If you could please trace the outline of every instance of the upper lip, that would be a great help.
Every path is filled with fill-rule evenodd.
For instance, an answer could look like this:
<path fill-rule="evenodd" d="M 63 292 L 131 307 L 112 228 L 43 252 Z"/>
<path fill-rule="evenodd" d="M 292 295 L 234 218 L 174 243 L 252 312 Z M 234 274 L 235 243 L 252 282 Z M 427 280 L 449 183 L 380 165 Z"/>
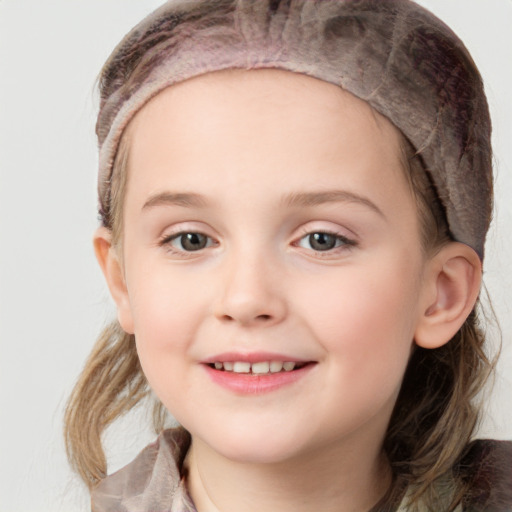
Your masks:
<path fill-rule="evenodd" d="M 268 361 L 277 361 L 301 363 L 311 362 L 311 360 L 289 355 L 271 352 L 255 352 L 249 353 L 225 352 L 209 357 L 201 362 L 205 364 L 212 364 L 216 362 L 245 362 L 254 363 Z"/>

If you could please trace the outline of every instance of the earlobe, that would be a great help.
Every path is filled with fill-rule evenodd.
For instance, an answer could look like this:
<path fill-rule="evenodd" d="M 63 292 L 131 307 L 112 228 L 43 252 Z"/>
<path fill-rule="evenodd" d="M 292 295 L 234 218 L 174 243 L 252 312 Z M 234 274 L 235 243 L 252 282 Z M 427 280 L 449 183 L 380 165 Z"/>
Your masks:
<path fill-rule="evenodd" d="M 418 346 L 430 349 L 437 348 L 447 343 L 459 330 L 474 307 L 479 294 L 482 274 L 481 262 L 475 251 L 464 244 L 452 242 L 441 249 L 428 263 L 429 269 L 424 286 L 420 316 L 415 333 L 415 341 Z"/>
<path fill-rule="evenodd" d="M 133 322 L 127 288 L 121 262 L 118 254 L 111 242 L 111 231 L 104 227 L 99 227 L 95 233 L 93 240 L 94 248 L 97 260 L 100 266 L 105 278 L 112 297 L 117 307 L 118 317 L 119 322 L 124 331 L 130 334 L 134 333 L 133 326 Z"/>

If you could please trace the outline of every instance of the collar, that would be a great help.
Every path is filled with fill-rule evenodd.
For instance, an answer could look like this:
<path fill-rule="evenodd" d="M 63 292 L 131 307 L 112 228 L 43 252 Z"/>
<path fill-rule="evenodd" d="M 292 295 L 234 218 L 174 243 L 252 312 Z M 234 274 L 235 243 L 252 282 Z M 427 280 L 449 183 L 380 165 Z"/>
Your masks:
<path fill-rule="evenodd" d="M 182 428 L 175 428 L 164 431 L 155 442 L 147 446 L 133 461 L 123 468 L 102 480 L 91 492 L 92 512 L 153 512 L 157 510 L 161 512 L 197 512 L 191 498 L 186 489 L 184 476 L 182 472 L 183 461 L 190 445 L 190 436 L 187 431 Z"/>

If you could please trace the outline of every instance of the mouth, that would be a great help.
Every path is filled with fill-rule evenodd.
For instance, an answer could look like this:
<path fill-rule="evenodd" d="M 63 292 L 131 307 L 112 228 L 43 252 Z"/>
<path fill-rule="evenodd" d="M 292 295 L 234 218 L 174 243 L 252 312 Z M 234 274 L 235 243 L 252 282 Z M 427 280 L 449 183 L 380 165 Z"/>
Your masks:
<path fill-rule="evenodd" d="M 238 395 L 258 395 L 275 391 L 292 385 L 296 382 L 301 381 L 317 366 L 317 361 L 298 358 L 289 354 L 281 354 L 261 351 L 249 353 L 231 352 L 219 353 L 206 360 L 202 360 L 202 365 L 214 383 Z"/>
<path fill-rule="evenodd" d="M 256 362 L 238 361 L 217 361 L 213 363 L 207 363 L 207 366 L 215 370 L 222 372 L 226 372 L 238 374 L 246 374 L 261 376 L 273 374 L 292 372 L 304 368 L 305 366 L 313 364 L 313 362 L 276 361 L 275 359 L 271 361 L 260 361 Z"/>

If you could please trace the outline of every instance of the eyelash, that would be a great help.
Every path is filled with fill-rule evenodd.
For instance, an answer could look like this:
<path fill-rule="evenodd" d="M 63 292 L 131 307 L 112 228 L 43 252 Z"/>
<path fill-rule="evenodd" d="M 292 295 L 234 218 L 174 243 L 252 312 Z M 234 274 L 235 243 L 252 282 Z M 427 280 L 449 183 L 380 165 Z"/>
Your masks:
<path fill-rule="evenodd" d="M 189 255 L 201 252 L 202 250 L 210 247 L 216 245 L 212 238 L 205 234 L 197 231 L 181 231 L 179 232 L 164 236 L 159 242 L 159 246 L 165 247 L 170 252 L 174 254 L 181 255 Z M 194 250 L 187 250 L 183 247 L 183 237 L 187 235 L 193 235 L 206 238 L 207 246 Z M 178 249 L 172 245 L 172 242 L 180 239 L 182 240 L 181 244 L 182 248 Z"/>
<path fill-rule="evenodd" d="M 311 243 L 311 238 L 315 235 L 329 236 L 334 238 L 335 246 L 326 250 L 318 250 L 311 247 L 309 250 L 320 256 L 326 255 L 327 256 L 340 251 L 345 251 L 353 248 L 358 245 L 356 241 L 333 231 L 325 230 L 304 230 L 302 236 L 294 244 L 294 245 L 305 248 L 299 243 L 309 237 Z"/>
<path fill-rule="evenodd" d="M 345 251 L 357 246 L 356 241 L 333 231 L 325 230 L 304 230 L 302 234 L 292 245 L 308 250 L 321 257 L 331 255 L 340 251 Z M 219 244 L 206 234 L 196 231 L 181 231 L 164 237 L 159 242 L 159 246 L 166 247 L 167 250 L 173 254 L 184 256 L 186 255 L 190 256 L 197 252 L 198 253 L 208 248 Z M 334 238 L 334 246 L 325 250 L 321 250 L 311 247 L 312 238 L 316 235 L 326 236 Z M 183 245 L 184 241 L 183 237 L 188 235 L 205 237 L 206 245 L 195 250 L 187 250 Z M 181 239 L 181 249 L 173 246 L 172 242 Z M 302 241 L 309 238 L 309 248 L 300 245 Z"/>

